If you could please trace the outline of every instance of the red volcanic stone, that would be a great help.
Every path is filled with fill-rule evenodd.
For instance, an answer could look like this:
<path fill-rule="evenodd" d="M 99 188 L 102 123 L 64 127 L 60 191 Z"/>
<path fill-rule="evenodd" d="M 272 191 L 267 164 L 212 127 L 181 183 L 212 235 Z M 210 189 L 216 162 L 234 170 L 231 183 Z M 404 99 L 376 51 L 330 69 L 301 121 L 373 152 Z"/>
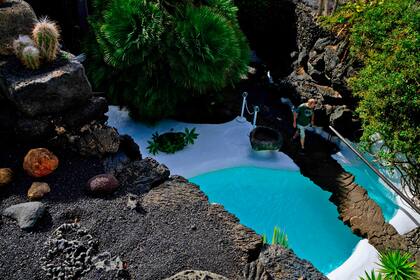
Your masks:
<path fill-rule="evenodd" d="M 59 161 L 57 157 L 51 152 L 47 149 L 43 148 L 37 148 L 35 149 L 31 149 L 24 158 L 23 167 L 27 174 L 33 177 L 42 177 L 48 175 L 54 171 L 58 167 Z"/>
<path fill-rule="evenodd" d="M 113 175 L 109 174 L 101 174 L 93 177 L 88 181 L 87 186 L 88 191 L 89 191 L 96 194 L 110 194 L 114 192 L 119 186 L 119 182 L 118 181 Z"/>

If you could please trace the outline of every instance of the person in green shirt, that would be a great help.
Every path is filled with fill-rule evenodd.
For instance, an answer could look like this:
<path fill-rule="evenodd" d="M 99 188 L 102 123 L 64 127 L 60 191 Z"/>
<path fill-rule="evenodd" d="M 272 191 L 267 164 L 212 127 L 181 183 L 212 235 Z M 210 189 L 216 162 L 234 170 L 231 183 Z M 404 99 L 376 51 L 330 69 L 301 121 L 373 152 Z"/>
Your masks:
<path fill-rule="evenodd" d="M 293 139 L 297 138 L 298 134 L 300 134 L 300 141 L 302 150 L 304 150 L 305 142 L 305 131 L 308 127 L 309 129 L 310 124 L 314 125 L 314 114 L 313 110 L 316 104 L 316 100 L 314 99 L 309 99 L 307 102 L 300 105 L 298 107 L 294 112 L 294 119 L 293 126 L 294 128 L 298 128 L 294 136 L 293 135 Z"/>

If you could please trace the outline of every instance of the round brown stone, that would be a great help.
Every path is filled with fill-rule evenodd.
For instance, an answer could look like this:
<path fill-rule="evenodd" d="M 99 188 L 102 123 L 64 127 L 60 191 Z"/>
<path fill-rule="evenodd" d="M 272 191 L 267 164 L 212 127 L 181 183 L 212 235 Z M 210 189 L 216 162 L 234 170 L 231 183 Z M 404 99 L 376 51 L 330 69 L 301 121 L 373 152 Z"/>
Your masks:
<path fill-rule="evenodd" d="M 57 157 L 53 153 L 48 150 L 44 148 L 37 148 L 35 149 L 31 149 L 24 158 L 23 167 L 27 174 L 34 177 L 42 177 L 48 175 L 54 171 L 58 167 L 59 161 Z"/>
<path fill-rule="evenodd" d="M 50 192 L 50 188 L 48 184 L 43 182 L 33 182 L 29 190 L 28 191 L 27 195 L 30 201 L 31 200 L 39 200 L 43 198 L 46 194 Z"/>
<path fill-rule="evenodd" d="M 0 168 L 0 187 L 3 186 L 7 185 L 11 183 L 13 179 L 13 171 L 9 168 Z"/>
<path fill-rule="evenodd" d="M 89 191 L 96 194 L 108 194 L 112 193 L 119 187 L 119 183 L 118 181 L 113 175 L 109 174 L 101 174 L 93 177 L 88 181 L 87 186 L 88 191 Z"/>

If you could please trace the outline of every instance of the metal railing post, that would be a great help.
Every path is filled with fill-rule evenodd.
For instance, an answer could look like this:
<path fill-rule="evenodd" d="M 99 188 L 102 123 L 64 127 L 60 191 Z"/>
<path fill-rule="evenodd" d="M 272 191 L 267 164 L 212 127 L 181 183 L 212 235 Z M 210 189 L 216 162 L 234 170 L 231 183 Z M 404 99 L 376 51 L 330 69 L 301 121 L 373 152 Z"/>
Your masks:
<path fill-rule="evenodd" d="M 253 125 L 254 129 L 256 126 L 257 115 L 259 111 L 259 107 L 258 106 L 254 106 L 254 112 Z"/>
<path fill-rule="evenodd" d="M 241 112 L 241 118 L 244 118 L 244 113 L 246 104 L 246 100 L 248 93 L 246 92 L 244 92 L 242 96 L 243 96 L 243 100 Z"/>

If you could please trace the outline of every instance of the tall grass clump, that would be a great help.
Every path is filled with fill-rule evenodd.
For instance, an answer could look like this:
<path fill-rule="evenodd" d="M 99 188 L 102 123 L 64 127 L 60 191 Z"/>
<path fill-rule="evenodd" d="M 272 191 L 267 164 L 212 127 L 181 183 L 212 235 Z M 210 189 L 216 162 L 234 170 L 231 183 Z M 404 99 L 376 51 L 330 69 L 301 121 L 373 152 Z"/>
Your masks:
<path fill-rule="evenodd" d="M 271 242 L 272 245 L 279 245 L 285 248 L 289 248 L 288 238 L 286 233 L 283 231 L 277 226 L 276 225 L 273 229 L 273 234 Z M 262 236 L 263 240 L 263 244 L 268 244 L 268 242 L 266 234 L 263 234 Z"/>

